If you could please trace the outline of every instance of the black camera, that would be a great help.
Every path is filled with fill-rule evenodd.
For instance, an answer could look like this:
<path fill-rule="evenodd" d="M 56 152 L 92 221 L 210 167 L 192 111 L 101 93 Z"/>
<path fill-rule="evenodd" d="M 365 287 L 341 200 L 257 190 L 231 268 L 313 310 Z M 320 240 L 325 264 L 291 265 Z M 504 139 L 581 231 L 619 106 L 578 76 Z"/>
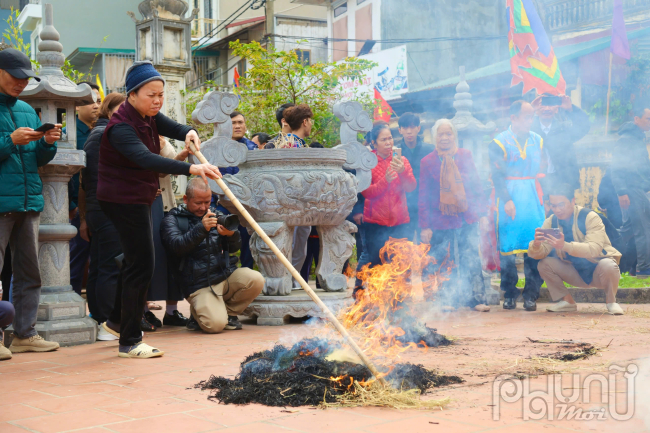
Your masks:
<path fill-rule="evenodd" d="M 222 226 L 229 231 L 234 231 L 238 230 L 240 223 L 238 215 L 231 214 L 229 215 L 219 214 L 211 217 L 217 218 L 217 223 Z"/>

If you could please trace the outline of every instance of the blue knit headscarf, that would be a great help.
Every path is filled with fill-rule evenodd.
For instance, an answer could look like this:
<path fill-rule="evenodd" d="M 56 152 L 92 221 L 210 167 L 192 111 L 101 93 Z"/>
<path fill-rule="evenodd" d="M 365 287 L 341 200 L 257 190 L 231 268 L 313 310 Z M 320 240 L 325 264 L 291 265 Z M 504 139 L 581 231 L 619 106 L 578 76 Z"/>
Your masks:
<path fill-rule="evenodd" d="M 126 83 L 126 91 L 127 95 L 143 86 L 145 84 L 152 81 L 159 80 L 165 84 L 165 81 L 150 61 L 137 61 L 127 70 Z"/>

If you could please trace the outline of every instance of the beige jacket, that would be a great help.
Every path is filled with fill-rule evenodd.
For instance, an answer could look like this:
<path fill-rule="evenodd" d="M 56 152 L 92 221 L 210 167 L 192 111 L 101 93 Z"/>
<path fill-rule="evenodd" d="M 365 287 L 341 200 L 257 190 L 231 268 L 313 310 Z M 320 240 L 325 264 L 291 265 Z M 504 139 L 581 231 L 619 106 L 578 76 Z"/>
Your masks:
<path fill-rule="evenodd" d="M 582 207 L 575 205 L 572 230 L 573 234 L 574 242 L 565 242 L 563 249 L 555 252 L 561 260 L 565 260 L 565 253 L 574 257 L 583 258 L 593 263 L 597 262 L 604 257 L 613 258 L 618 264 L 622 254 L 613 248 L 606 233 L 604 224 L 598 215 L 594 212 L 589 212 L 586 218 L 585 224 L 587 233 L 583 234 L 578 227 L 577 218 Z M 538 248 L 534 248 L 534 240 L 529 243 L 528 255 L 534 259 L 539 260 L 547 257 L 554 248 L 544 241 Z M 543 229 L 552 228 L 552 216 L 545 220 L 542 226 Z M 606 254 L 602 254 L 604 249 Z"/>
<path fill-rule="evenodd" d="M 176 207 L 176 202 L 171 179 L 171 175 L 166 175 L 166 176 L 159 178 L 159 184 L 162 191 L 163 207 L 164 212 L 169 212 L 172 208 Z M 173 159 L 176 157 L 177 153 L 174 148 L 169 142 L 165 141 L 165 145 L 161 148 L 160 155 L 166 158 Z M 161 145 L 163 144 L 161 139 Z"/>

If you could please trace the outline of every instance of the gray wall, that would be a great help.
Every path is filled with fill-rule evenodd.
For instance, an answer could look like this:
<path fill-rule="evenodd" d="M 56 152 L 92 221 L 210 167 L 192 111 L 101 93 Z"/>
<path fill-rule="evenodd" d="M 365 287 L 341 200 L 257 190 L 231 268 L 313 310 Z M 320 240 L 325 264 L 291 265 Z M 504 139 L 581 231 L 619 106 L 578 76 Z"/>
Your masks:
<path fill-rule="evenodd" d="M 505 0 L 408 0 L 408 7 L 404 7 L 404 0 L 382 0 L 381 21 L 382 39 L 395 39 L 507 35 Z M 407 43 L 409 86 L 411 90 L 444 79 L 458 75 L 458 66 L 466 65 L 468 72 L 508 58 L 507 39 L 497 40 L 413 43 Z M 397 45 L 382 44 L 383 50 Z"/>
<path fill-rule="evenodd" d="M 130 11 L 134 12 L 137 18 L 141 18 L 137 8 L 141 0 L 44 0 L 54 6 L 54 25 L 61 35 L 60 41 L 63 45 L 63 52 L 66 57 L 78 47 L 89 47 L 98 48 L 102 42 L 103 38 L 108 35 L 107 41 L 101 47 L 106 48 L 135 49 L 135 23 L 126 13 Z"/>

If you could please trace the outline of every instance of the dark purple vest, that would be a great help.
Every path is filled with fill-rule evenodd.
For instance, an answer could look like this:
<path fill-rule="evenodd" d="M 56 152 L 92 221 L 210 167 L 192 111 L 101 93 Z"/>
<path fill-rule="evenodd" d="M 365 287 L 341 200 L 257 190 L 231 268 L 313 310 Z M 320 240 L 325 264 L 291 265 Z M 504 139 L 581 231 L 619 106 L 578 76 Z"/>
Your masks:
<path fill-rule="evenodd" d="M 132 162 L 115 149 L 108 139 L 108 132 L 115 125 L 119 123 L 126 123 L 132 127 L 140 139 L 151 152 L 160 155 L 160 142 L 155 120 L 148 116 L 144 118 L 126 100 L 113 115 L 103 134 L 100 147 L 98 171 L 97 199 L 108 202 L 128 204 L 144 204 L 151 205 L 154 201 L 159 184 L 159 174 L 145 169 Z"/>

